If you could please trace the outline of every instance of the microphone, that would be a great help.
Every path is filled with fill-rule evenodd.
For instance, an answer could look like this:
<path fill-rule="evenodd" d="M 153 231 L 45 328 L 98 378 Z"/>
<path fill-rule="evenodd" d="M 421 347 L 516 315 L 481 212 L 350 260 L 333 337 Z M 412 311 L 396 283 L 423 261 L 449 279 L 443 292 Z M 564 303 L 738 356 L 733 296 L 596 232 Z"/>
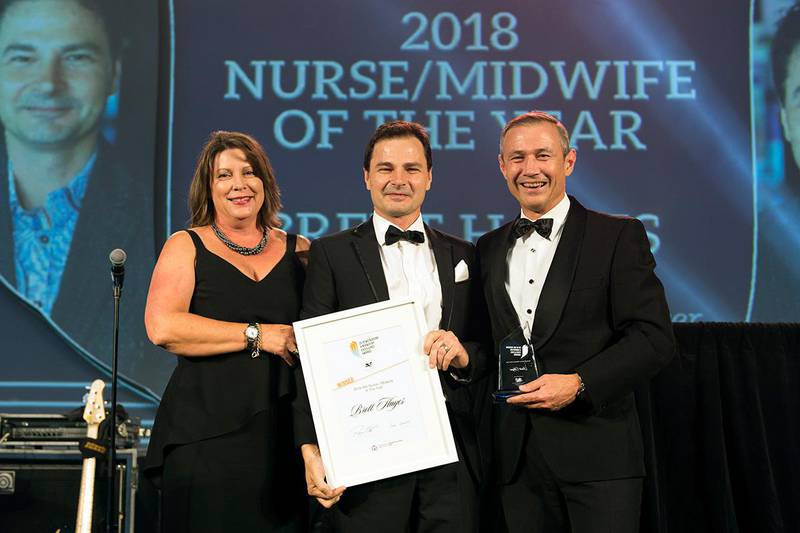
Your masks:
<path fill-rule="evenodd" d="M 110 252 L 109 257 L 111 264 L 111 274 L 113 285 L 115 290 L 121 289 L 124 281 L 124 264 L 127 258 L 127 256 L 124 250 L 117 248 Z"/>
<path fill-rule="evenodd" d="M 114 309 L 113 316 L 113 342 L 111 376 L 111 387 L 112 393 L 110 415 L 110 429 L 109 433 L 110 439 L 109 453 L 107 459 L 107 487 L 113 486 L 116 461 L 116 435 L 118 376 L 119 338 L 120 304 L 124 275 L 124 265 L 128 256 L 124 250 L 118 248 L 111 251 L 109 256 L 113 286 Z M 113 490 L 107 490 L 107 497 L 106 522 L 107 524 L 106 531 L 110 533 L 115 530 L 113 516 Z"/>

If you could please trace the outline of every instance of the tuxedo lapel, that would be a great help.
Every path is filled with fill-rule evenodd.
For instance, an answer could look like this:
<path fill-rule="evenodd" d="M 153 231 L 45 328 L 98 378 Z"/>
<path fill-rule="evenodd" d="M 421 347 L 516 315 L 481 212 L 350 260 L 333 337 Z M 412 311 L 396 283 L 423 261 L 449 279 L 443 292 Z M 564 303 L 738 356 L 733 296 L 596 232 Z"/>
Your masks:
<path fill-rule="evenodd" d="M 489 265 L 488 272 L 489 285 L 492 290 L 492 297 L 495 303 L 495 307 L 499 312 L 504 331 L 504 337 L 519 325 L 519 320 L 505 286 L 508 267 L 507 260 L 508 252 L 513 243 L 511 239 L 511 233 L 513 226 L 513 220 L 502 228 L 497 235 L 497 240 L 494 246 L 490 248 L 486 264 Z"/>
<path fill-rule="evenodd" d="M 442 304 L 442 316 L 440 327 L 449 331 L 452 320 L 453 306 L 455 287 L 455 280 L 453 259 L 452 252 L 452 245 L 434 230 L 425 225 L 425 229 L 434 253 L 441 288 Z"/>
<path fill-rule="evenodd" d="M 565 304 L 571 288 L 585 231 L 586 217 L 586 209 L 574 198 L 570 196 L 570 206 L 561 237 L 550 267 L 539 299 L 534 318 L 532 336 L 534 349 L 538 349 L 548 341 L 558 325 Z"/>
<path fill-rule="evenodd" d="M 353 229 L 351 233 L 353 237 L 351 244 L 359 262 L 363 269 L 376 301 L 383 301 L 389 299 L 389 293 L 380 257 L 379 245 L 376 236 L 371 216 L 369 219 Z"/>

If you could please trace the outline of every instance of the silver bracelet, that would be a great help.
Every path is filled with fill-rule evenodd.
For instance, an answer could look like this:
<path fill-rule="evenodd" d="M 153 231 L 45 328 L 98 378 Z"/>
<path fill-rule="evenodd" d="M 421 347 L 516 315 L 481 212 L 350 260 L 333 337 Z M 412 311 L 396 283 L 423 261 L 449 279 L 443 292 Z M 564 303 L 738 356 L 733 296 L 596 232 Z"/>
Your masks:
<path fill-rule="evenodd" d="M 244 333 L 246 341 L 246 349 L 251 350 L 251 358 L 257 358 L 260 354 L 260 344 L 262 336 L 261 333 L 261 325 L 256 322 L 252 322 L 245 328 Z"/>
<path fill-rule="evenodd" d="M 262 332 L 260 323 L 255 323 L 256 327 L 258 331 L 257 336 L 255 340 L 254 346 L 251 353 L 251 358 L 256 358 L 260 356 L 260 345 L 262 338 Z"/>

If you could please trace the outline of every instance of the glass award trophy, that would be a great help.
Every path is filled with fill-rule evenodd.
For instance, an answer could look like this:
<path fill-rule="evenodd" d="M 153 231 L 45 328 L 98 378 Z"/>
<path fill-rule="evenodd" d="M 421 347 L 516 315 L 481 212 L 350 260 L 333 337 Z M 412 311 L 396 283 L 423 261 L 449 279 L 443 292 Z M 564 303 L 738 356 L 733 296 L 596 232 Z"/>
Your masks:
<path fill-rule="evenodd" d="M 496 402 L 504 402 L 509 397 L 520 394 L 519 386 L 538 378 L 540 374 L 541 367 L 535 355 L 532 344 L 529 340 L 530 334 L 528 325 L 526 322 L 524 332 L 522 327 L 518 327 L 502 340 L 499 345 L 498 362 L 498 390 L 491 394 Z"/>

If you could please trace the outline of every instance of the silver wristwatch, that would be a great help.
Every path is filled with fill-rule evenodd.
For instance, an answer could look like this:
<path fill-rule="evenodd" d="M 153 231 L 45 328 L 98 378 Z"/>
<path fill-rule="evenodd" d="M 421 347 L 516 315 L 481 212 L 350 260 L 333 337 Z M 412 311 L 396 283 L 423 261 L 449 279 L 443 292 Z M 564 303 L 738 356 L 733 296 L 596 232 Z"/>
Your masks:
<path fill-rule="evenodd" d="M 252 359 L 260 356 L 260 347 L 261 333 L 260 324 L 254 322 L 251 323 L 245 328 L 244 333 L 247 344 L 247 349 L 250 350 Z"/>

